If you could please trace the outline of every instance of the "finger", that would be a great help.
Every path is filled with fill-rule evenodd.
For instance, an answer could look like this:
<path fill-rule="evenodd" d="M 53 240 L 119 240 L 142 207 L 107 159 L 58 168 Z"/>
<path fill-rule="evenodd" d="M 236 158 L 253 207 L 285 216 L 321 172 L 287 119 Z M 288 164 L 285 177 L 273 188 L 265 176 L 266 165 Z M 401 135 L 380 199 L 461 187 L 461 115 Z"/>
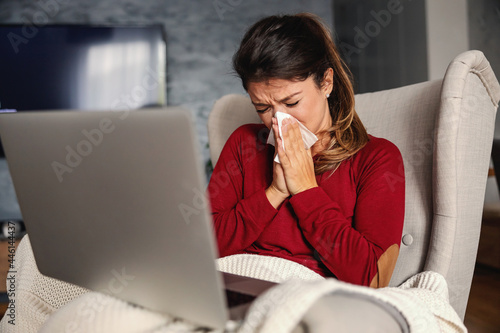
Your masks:
<path fill-rule="evenodd" d="M 302 139 L 299 126 L 297 121 L 295 120 L 288 120 L 288 118 L 285 126 L 285 130 L 287 134 L 287 137 L 292 145 L 296 145 L 302 141 Z"/>
<path fill-rule="evenodd" d="M 290 129 L 290 119 L 284 119 L 282 123 L 282 129 L 281 127 L 282 133 L 281 132 L 282 136 L 281 140 L 282 142 L 282 147 L 284 147 L 285 154 L 291 153 L 293 149 L 291 143 L 291 139 L 289 131 Z"/>
<path fill-rule="evenodd" d="M 273 121 L 276 119 L 273 119 L 272 128 L 273 133 L 275 141 L 275 146 L 276 144 L 275 151 L 275 156 L 278 153 L 278 149 L 276 148 L 278 147 L 279 131 L 277 122 Z"/>
<path fill-rule="evenodd" d="M 302 154 L 303 149 L 303 142 L 299 126 L 298 128 L 298 123 L 291 122 L 287 122 L 283 127 L 283 138 L 285 145 L 285 151 L 290 158 L 292 159 L 296 157 L 296 154 Z"/>
<path fill-rule="evenodd" d="M 303 151 L 304 149 L 303 141 L 302 136 L 298 122 L 298 121 L 294 120 L 290 125 L 290 127 L 288 131 L 291 138 L 291 142 L 295 151 Z"/>
<path fill-rule="evenodd" d="M 276 144 L 277 149 L 277 153 L 279 157 L 280 162 L 283 168 L 285 168 L 290 164 L 290 160 L 288 156 L 287 155 L 286 151 L 283 147 L 283 139 L 279 138 L 278 137 Z"/>
<path fill-rule="evenodd" d="M 272 128 L 275 139 L 280 135 L 277 133 L 279 133 L 278 124 L 275 118 L 272 118 Z"/>

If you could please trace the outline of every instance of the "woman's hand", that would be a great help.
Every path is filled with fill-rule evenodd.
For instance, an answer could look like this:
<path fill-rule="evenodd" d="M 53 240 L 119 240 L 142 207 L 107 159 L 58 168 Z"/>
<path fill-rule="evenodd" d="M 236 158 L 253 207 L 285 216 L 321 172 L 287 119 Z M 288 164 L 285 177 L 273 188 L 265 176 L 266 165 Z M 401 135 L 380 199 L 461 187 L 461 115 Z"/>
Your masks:
<path fill-rule="evenodd" d="M 315 175 L 314 168 L 314 164 L 310 149 L 305 149 L 299 126 L 297 121 L 292 119 L 284 119 L 282 125 L 282 130 L 283 140 L 279 136 L 275 134 L 278 155 L 281 163 L 280 167 L 283 172 L 286 186 L 289 193 L 293 195 L 309 189 L 318 186 Z M 285 144 L 285 149 L 283 149 L 283 141 Z M 275 126 L 273 121 L 273 131 Z"/>
<path fill-rule="evenodd" d="M 276 162 L 273 162 L 273 181 L 269 187 L 266 191 L 266 195 L 270 203 L 277 209 L 280 204 L 288 197 L 290 196 L 286 183 L 284 175 L 283 170 L 280 164 Z M 277 120 L 274 117 L 272 120 L 272 128 L 275 139 L 275 143 L 279 137 L 279 133 Z M 275 157 L 278 151 L 276 147 Z M 277 142 L 275 146 L 277 147 Z"/>

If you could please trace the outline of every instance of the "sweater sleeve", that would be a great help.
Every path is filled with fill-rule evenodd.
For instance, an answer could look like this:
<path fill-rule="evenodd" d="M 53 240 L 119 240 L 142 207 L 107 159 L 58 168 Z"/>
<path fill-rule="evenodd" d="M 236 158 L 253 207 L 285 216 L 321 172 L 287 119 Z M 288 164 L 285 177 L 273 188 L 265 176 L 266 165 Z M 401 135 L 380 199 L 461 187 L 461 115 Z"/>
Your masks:
<path fill-rule="evenodd" d="M 299 220 L 299 224 L 305 236 L 328 269 L 340 280 L 356 284 L 377 287 L 387 286 L 393 271 L 399 251 L 404 217 L 404 179 L 403 162 L 399 150 L 389 142 L 384 140 L 384 147 L 375 151 L 364 152 L 356 171 L 356 203 L 352 218 L 344 216 L 338 204 L 330 198 L 323 188 L 317 187 L 300 193 L 292 197 L 290 201 Z M 335 186 L 334 182 L 326 186 Z"/>
<path fill-rule="evenodd" d="M 265 188 L 256 189 L 252 194 L 244 190 L 244 180 L 245 168 L 250 167 L 265 146 L 258 142 L 257 136 L 252 127 L 247 125 L 239 128 L 230 137 L 224 147 L 212 174 L 208 187 L 208 193 L 210 200 L 213 220 L 219 251 L 221 257 L 241 252 L 248 247 L 257 239 L 264 229 L 272 220 L 278 211 L 269 203 L 265 194 Z"/>

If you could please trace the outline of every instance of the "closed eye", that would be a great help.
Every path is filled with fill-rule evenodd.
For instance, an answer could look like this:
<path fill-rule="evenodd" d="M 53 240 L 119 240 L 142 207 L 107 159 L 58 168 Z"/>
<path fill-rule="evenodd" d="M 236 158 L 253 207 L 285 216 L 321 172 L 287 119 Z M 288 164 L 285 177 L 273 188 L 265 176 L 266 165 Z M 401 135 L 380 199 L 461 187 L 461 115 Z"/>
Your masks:
<path fill-rule="evenodd" d="M 300 100 L 294 103 L 287 103 L 286 106 L 288 107 L 292 107 L 296 106 L 299 102 Z"/>
<path fill-rule="evenodd" d="M 268 108 L 264 108 L 266 109 L 257 109 L 255 110 L 259 113 L 264 113 L 270 109 Z"/>

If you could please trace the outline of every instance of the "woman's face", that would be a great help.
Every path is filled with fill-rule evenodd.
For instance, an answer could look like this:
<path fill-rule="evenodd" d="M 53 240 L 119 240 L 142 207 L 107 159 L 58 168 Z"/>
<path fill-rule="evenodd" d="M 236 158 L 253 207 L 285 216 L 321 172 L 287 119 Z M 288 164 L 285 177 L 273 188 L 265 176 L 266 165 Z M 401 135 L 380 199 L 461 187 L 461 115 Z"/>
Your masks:
<path fill-rule="evenodd" d="M 333 71 L 330 69 L 326 74 L 321 88 L 318 88 L 313 78 L 310 77 L 303 81 L 288 80 L 280 79 L 272 79 L 262 82 L 249 82 L 247 91 L 263 123 L 270 129 L 272 125 L 272 119 L 275 113 L 279 111 L 289 114 L 305 125 L 309 130 L 317 135 L 329 128 L 332 124 L 332 119 L 330 114 L 326 95 L 331 93 L 332 87 Z"/>

